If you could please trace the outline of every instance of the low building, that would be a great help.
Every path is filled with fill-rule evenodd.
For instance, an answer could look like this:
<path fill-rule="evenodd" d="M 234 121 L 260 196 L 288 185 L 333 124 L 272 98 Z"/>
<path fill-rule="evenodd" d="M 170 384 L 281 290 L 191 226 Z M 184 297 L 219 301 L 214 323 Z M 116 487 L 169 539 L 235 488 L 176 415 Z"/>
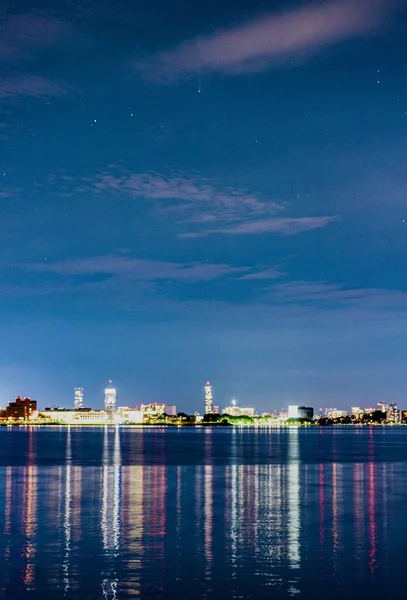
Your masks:
<path fill-rule="evenodd" d="M 164 415 L 165 411 L 166 405 L 161 403 L 152 403 L 147 405 L 141 404 L 140 407 L 141 412 L 143 413 L 145 418 L 157 418 Z"/>
<path fill-rule="evenodd" d="M 134 408 L 124 407 L 119 407 L 117 413 L 118 411 L 118 416 L 121 423 L 126 424 L 143 424 L 143 419 L 144 413 L 140 410 Z"/>
<path fill-rule="evenodd" d="M 347 416 L 347 411 L 334 408 L 332 408 L 327 410 L 326 415 L 329 419 L 337 419 L 342 418 Z"/>
<path fill-rule="evenodd" d="M 37 412 L 37 402 L 26 397 L 23 400 L 20 396 L 16 397 L 14 402 L 10 402 L 6 410 L 6 420 L 23 421 L 28 421 L 36 418 L 38 413 Z"/>
<path fill-rule="evenodd" d="M 247 416 L 248 417 L 254 417 L 255 413 L 255 409 L 250 407 L 240 407 L 236 405 L 231 405 L 233 406 L 226 407 L 222 410 L 222 414 L 223 414 L 235 417 Z"/>
<path fill-rule="evenodd" d="M 73 425 L 78 424 L 108 424 L 108 416 L 104 410 L 96 410 L 88 408 L 77 409 L 51 408 L 47 408 L 39 413 L 39 418 L 53 423 L 57 423 Z"/>

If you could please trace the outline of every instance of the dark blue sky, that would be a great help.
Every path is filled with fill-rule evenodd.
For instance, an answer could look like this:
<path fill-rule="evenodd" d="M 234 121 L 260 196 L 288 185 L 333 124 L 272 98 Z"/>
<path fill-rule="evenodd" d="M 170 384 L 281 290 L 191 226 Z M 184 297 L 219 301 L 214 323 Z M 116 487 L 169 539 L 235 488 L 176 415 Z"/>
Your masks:
<path fill-rule="evenodd" d="M 203 410 L 203 385 L 208 378 L 214 385 L 214 403 L 226 406 L 235 396 L 242 405 L 254 405 L 259 411 L 283 408 L 291 402 L 340 407 L 392 399 L 407 409 L 407 257 L 406 159 L 407 155 L 407 12 L 405 1 L 360 0 L 329 2 L 144 0 L 29 2 L 8 0 L 0 7 L 0 152 L 1 166 L 0 405 L 19 394 L 38 398 L 40 405 L 72 405 L 74 386 L 84 386 L 86 404 L 101 408 L 105 383 L 111 377 L 117 388 L 119 406 L 161 400 L 186 411 Z"/>

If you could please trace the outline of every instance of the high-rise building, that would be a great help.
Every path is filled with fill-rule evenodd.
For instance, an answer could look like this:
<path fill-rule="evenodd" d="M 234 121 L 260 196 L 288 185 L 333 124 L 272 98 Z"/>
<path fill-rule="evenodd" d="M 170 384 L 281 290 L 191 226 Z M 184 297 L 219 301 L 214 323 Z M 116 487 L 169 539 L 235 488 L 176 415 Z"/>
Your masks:
<path fill-rule="evenodd" d="M 116 411 L 116 389 L 111 386 L 112 382 L 113 381 L 109 380 L 109 387 L 105 389 L 105 398 L 104 400 L 105 410 L 108 416 L 112 418 Z"/>
<path fill-rule="evenodd" d="M 209 381 L 207 381 L 205 387 L 205 414 L 211 414 L 212 412 L 212 396 L 213 398 L 212 391 L 212 386 Z"/>
<path fill-rule="evenodd" d="M 80 409 L 84 407 L 83 402 L 83 388 L 75 388 L 74 391 L 74 408 L 76 409 Z"/>

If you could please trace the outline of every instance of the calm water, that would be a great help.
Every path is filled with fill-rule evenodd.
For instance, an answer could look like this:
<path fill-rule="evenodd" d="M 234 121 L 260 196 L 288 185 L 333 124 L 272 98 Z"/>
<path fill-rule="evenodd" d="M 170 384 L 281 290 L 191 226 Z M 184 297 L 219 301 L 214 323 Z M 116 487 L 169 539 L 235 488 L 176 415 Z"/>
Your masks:
<path fill-rule="evenodd" d="M 243 429 L 91 429 L 2 428 L 0 437 L 0 596 L 8 598 L 59 599 L 140 598 L 272 598 L 277 597 L 326 598 L 402 598 L 407 580 L 406 556 L 407 532 L 407 428 Z"/>

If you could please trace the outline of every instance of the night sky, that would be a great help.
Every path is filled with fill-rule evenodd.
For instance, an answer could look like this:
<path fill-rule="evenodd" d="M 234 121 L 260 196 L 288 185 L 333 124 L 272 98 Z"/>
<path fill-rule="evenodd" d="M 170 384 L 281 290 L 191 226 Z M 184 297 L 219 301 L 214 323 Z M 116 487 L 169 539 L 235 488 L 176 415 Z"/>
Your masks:
<path fill-rule="evenodd" d="M 106 380 L 113 379 L 121 406 L 150 401 L 174 402 L 181 411 L 203 410 L 203 389 L 206 379 L 213 383 L 215 405 L 226 406 L 234 398 L 261 411 L 285 408 L 289 402 L 344 408 L 388 399 L 407 409 L 407 185 L 407 2 L 386 0 L 345 0 L 323 3 L 246 0 L 102 0 L 4 1 L 0 9 L 0 163 L 1 239 L 0 406 L 19 394 L 36 398 L 41 408 L 53 404 L 72 406 L 74 386 L 83 386 L 86 405 L 101 408 Z"/>

